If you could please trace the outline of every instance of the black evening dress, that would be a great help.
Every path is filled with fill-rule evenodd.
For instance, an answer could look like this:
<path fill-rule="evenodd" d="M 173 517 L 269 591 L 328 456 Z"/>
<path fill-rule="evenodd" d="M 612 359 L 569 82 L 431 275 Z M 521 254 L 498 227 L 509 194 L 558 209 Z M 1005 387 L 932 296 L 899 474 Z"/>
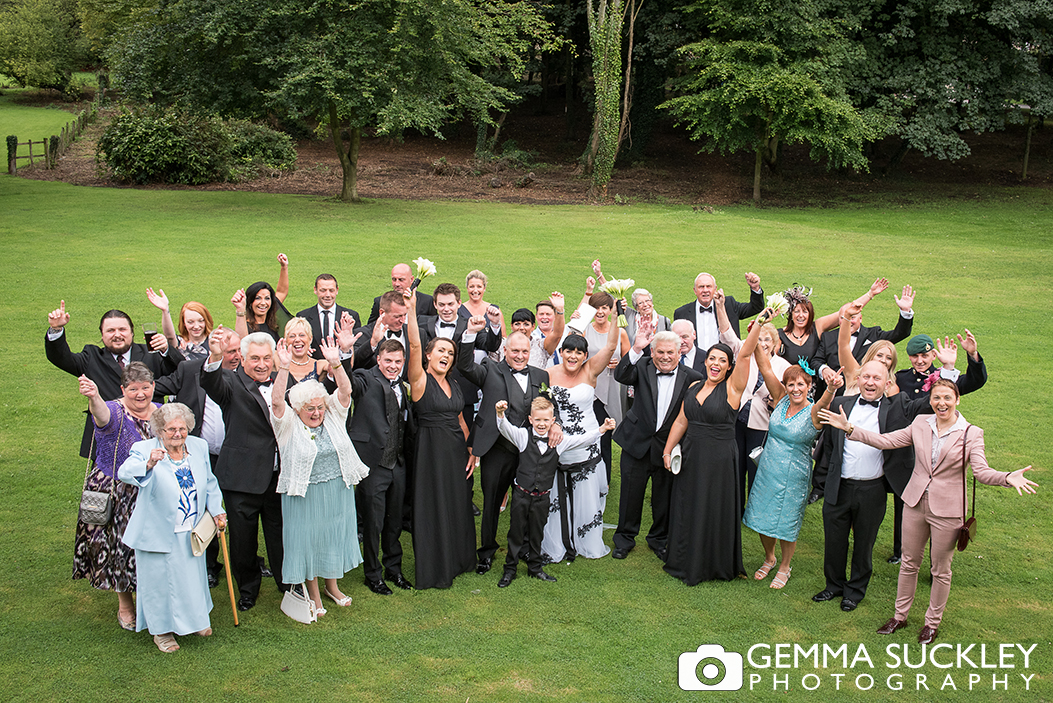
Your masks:
<path fill-rule="evenodd" d="M 779 336 L 782 346 L 779 355 L 786 359 L 792 365 L 797 365 L 799 360 L 803 358 L 806 362 L 810 363 L 818 350 L 820 339 L 813 324 L 808 339 L 801 345 L 797 344 L 782 328 L 778 330 Z"/>
<path fill-rule="evenodd" d="M 726 381 L 718 384 L 700 406 L 696 397 L 702 386 L 699 381 L 690 388 L 684 400 L 684 412 L 689 424 L 681 442 L 682 460 L 680 473 L 673 477 L 670 516 L 668 555 L 665 570 L 691 587 L 707 580 L 732 580 L 744 573 L 741 549 L 742 494 L 737 472 L 737 448 L 735 438 L 736 411 L 727 403 Z"/>
<path fill-rule="evenodd" d="M 467 446 L 458 420 L 464 405 L 463 397 L 457 383 L 451 382 L 451 397 L 447 397 L 440 384 L 427 373 L 425 394 L 414 404 L 417 432 L 413 503 L 414 526 L 413 539 L 416 589 L 449 588 L 456 576 L 474 570 L 476 563 L 476 544 L 475 525 L 465 472 L 468 456 Z"/>

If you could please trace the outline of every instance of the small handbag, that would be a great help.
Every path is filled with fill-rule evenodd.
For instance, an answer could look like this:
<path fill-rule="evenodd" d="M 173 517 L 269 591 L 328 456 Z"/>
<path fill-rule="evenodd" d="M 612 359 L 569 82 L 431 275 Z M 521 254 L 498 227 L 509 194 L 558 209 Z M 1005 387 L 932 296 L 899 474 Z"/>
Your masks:
<path fill-rule="evenodd" d="M 964 551 L 967 547 L 969 543 L 975 539 L 977 531 L 977 524 L 975 516 L 976 484 L 976 478 L 974 474 L 973 479 L 972 506 L 969 519 L 964 519 L 966 504 L 966 485 L 965 472 L 967 465 L 966 461 L 967 453 L 966 443 L 969 426 L 967 425 L 963 437 L 963 490 L 962 494 L 963 498 L 963 524 L 959 529 L 959 533 L 957 543 L 957 551 Z"/>
<path fill-rule="evenodd" d="M 217 529 L 214 518 L 208 509 L 205 509 L 201 518 L 191 531 L 191 547 L 193 556 L 198 557 L 202 555 L 217 533 Z"/>
<path fill-rule="evenodd" d="M 89 525 L 107 525 L 112 517 L 113 508 L 114 492 L 117 479 L 116 474 L 116 446 L 115 446 L 113 466 L 113 476 L 109 492 L 89 490 L 87 486 L 94 466 L 93 457 L 95 444 L 93 432 L 79 509 L 78 520 Z M 117 440 L 118 446 L 124 422 L 122 418 Z"/>
<path fill-rule="evenodd" d="M 313 600 L 306 593 L 304 584 L 292 585 L 284 594 L 281 604 L 281 611 L 291 618 L 304 624 L 310 624 L 318 620 Z"/>

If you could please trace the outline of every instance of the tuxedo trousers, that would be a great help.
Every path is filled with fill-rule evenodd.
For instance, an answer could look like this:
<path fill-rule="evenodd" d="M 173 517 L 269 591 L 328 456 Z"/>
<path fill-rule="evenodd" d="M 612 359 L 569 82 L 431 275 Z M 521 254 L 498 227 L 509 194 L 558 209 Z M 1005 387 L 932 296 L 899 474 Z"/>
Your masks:
<path fill-rule="evenodd" d="M 481 484 L 483 499 L 483 505 L 480 526 L 480 546 L 477 553 L 479 562 L 493 558 L 498 548 L 496 537 L 500 515 L 500 507 L 504 497 L 512 485 L 519 463 L 520 453 L 504 439 L 498 439 L 489 450 L 480 459 Z"/>
<path fill-rule="evenodd" d="M 257 557 L 258 545 L 258 535 L 261 523 L 266 547 L 268 563 L 280 591 L 284 592 L 288 588 L 282 581 L 283 554 L 281 498 L 276 491 L 278 472 L 274 471 L 270 484 L 264 493 L 257 494 L 234 491 L 223 491 L 227 512 L 227 518 L 230 537 L 230 566 L 241 596 L 257 600 L 262 580 L 261 566 Z"/>
<path fill-rule="evenodd" d="M 406 488 L 406 466 L 400 460 L 392 468 L 370 467 L 369 474 L 355 488 L 357 511 L 361 520 L 362 534 L 362 550 L 365 580 L 374 582 L 382 579 L 383 574 L 401 574 L 403 552 L 400 540 L 403 522 L 403 510 Z"/>
<path fill-rule="evenodd" d="M 520 559 L 527 557 L 529 575 L 537 575 L 542 571 L 544 560 L 542 552 L 542 544 L 544 529 L 548 518 L 551 501 L 549 493 L 541 496 L 532 496 L 517 486 L 513 486 L 510 502 L 510 526 L 507 539 L 508 549 L 504 570 L 507 573 L 515 573 Z"/>
<path fill-rule="evenodd" d="M 643 509 L 648 479 L 651 483 L 651 505 L 652 523 L 646 539 L 651 549 L 659 552 L 667 548 L 669 525 L 669 509 L 673 475 L 660 464 L 652 463 L 649 451 L 645 459 L 636 458 L 623 449 L 620 460 L 620 488 L 618 525 L 613 538 L 614 548 L 630 550 L 635 546 L 635 538 L 640 533 Z"/>
<path fill-rule="evenodd" d="M 873 549 L 880 526 L 886 512 L 887 500 L 886 484 L 883 478 L 868 480 L 857 480 L 841 478 L 836 505 L 824 500 L 823 513 L 825 545 L 824 572 L 826 579 L 826 589 L 845 598 L 858 602 L 863 599 L 873 571 Z M 853 537 L 851 572 L 846 581 L 846 572 L 850 536 Z"/>

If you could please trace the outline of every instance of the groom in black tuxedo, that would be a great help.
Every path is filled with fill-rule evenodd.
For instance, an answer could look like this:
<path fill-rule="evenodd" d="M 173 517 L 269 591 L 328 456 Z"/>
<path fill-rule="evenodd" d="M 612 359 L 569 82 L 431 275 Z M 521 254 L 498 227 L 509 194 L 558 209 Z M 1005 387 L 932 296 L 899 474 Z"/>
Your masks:
<path fill-rule="evenodd" d="M 280 467 L 277 443 L 270 422 L 270 411 L 275 343 L 269 334 L 260 332 L 247 335 L 242 341 L 243 364 L 235 371 L 221 368 L 226 330 L 217 327 L 209 337 L 210 355 L 201 372 L 201 386 L 212 400 L 222 409 L 225 426 L 224 442 L 214 471 L 224 496 L 230 535 L 230 565 L 240 593 L 238 608 L 244 611 L 255 606 L 262 580 L 262 571 L 257 556 L 259 527 L 261 522 L 271 571 L 281 592 L 288 588 L 282 581 L 283 552 L 281 502 L 276 490 Z"/>
<path fill-rule="evenodd" d="M 317 305 L 298 312 L 296 316 L 305 318 L 310 322 L 312 330 L 312 338 L 313 358 L 322 359 L 321 346 L 321 340 L 335 335 L 335 326 L 343 320 L 343 314 L 348 313 L 351 318 L 353 328 L 361 326 L 361 318 L 356 311 L 336 304 L 336 298 L 339 290 L 336 278 L 332 274 L 324 273 L 317 276 L 314 287 L 314 292 L 318 301 Z"/>
<path fill-rule="evenodd" d="M 481 483 L 483 499 L 478 556 L 477 573 L 483 574 L 490 570 L 498 545 L 496 539 L 501 501 L 513 482 L 519 463 L 520 451 L 499 433 L 495 408 L 498 401 L 507 401 L 506 418 L 517 427 L 526 427 L 532 401 L 549 381 L 548 371 L 528 365 L 531 345 L 529 338 L 521 332 L 514 332 L 506 340 L 504 361 L 496 362 L 487 357 L 480 363 L 475 363 L 473 353 L 477 334 L 482 332 L 487 323 L 483 316 L 469 319 L 466 333 L 460 338 L 456 366 L 465 379 L 482 388 L 483 395 L 469 441 L 474 455 L 480 457 Z M 558 442 L 562 435 L 561 429 L 551 441 Z"/>
<path fill-rule="evenodd" d="M 663 450 L 670 430 L 691 383 L 702 378 L 700 373 L 680 363 L 680 337 L 672 331 L 655 333 L 639 331 L 630 353 L 622 358 L 614 372 L 615 381 L 634 388 L 634 403 L 613 435 L 622 450 L 620 463 L 621 479 L 618 526 L 613 538 L 613 559 L 625 559 L 635 545 L 635 539 L 640 530 L 643 505 L 648 478 L 651 482 L 652 525 L 646 539 L 649 546 L 663 561 L 667 550 L 669 506 L 672 477 L 664 467 Z M 651 350 L 650 357 L 642 354 L 649 343 Z"/>

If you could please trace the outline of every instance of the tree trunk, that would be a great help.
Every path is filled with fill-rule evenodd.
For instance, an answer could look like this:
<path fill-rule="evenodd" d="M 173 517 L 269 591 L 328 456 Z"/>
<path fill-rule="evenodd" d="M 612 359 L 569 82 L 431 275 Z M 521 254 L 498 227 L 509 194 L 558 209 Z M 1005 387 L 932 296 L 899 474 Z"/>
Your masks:
<path fill-rule="evenodd" d="M 900 146 L 890 159 L 883 171 L 883 175 L 887 176 L 897 169 L 910 148 L 908 140 L 902 138 Z"/>
<path fill-rule="evenodd" d="M 1026 180 L 1029 163 L 1029 155 L 1033 132 L 1034 130 L 1034 122 L 1031 114 L 1029 111 L 1026 135 L 1025 146 L 1025 151 L 1023 160 L 1023 164 L 1021 176 L 1021 181 Z"/>
<path fill-rule="evenodd" d="M 761 200 L 761 176 L 763 161 L 763 152 L 765 148 L 763 144 L 759 144 L 756 149 L 753 190 L 753 200 L 755 204 L 759 204 Z"/>
<path fill-rule="evenodd" d="M 329 126 L 332 140 L 340 161 L 342 172 L 342 189 L 339 199 L 345 202 L 360 202 L 357 192 L 357 171 L 361 132 L 360 127 L 349 127 L 350 141 L 349 147 L 345 152 L 341 135 L 341 122 L 339 118 L 335 102 L 331 101 L 329 105 Z"/>
<path fill-rule="evenodd" d="M 627 54 L 621 118 L 614 156 L 615 162 L 621 146 L 628 136 L 629 128 L 629 119 L 632 102 L 631 77 L 634 42 L 634 29 L 636 20 L 644 0 L 640 0 L 638 6 L 635 0 L 630 0 L 628 12 L 630 17 Z"/>

